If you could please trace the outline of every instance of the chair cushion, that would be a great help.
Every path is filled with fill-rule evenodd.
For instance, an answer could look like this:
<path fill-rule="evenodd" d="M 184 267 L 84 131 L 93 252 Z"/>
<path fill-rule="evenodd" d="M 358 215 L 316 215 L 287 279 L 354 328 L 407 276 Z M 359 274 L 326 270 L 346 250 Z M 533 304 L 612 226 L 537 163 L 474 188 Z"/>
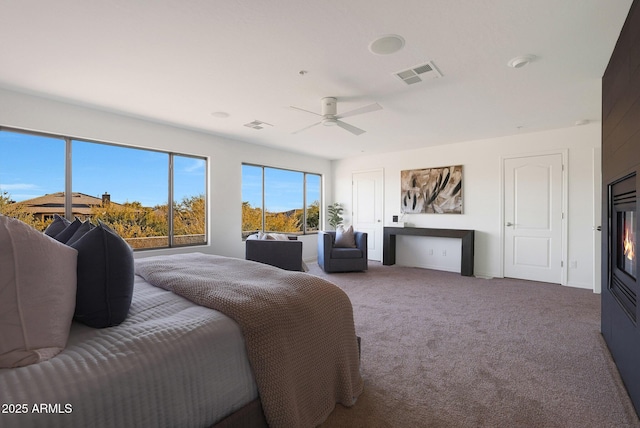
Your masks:
<path fill-rule="evenodd" d="M 331 259 L 359 259 L 363 257 L 363 254 L 361 250 L 357 248 L 336 248 L 334 247 L 331 251 Z"/>
<path fill-rule="evenodd" d="M 356 248 L 356 246 L 353 228 L 351 225 L 347 228 L 340 224 L 336 230 L 336 235 L 335 240 L 334 247 L 341 248 Z"/>
<path fill-rule="evenodd" d="M 247 237 L 246 240 L 273 240 L 282 241 L 297 240 L 297 237 L 289 237 L 288 235 L 276 233 L 268 233 L 258 232 Z"/>

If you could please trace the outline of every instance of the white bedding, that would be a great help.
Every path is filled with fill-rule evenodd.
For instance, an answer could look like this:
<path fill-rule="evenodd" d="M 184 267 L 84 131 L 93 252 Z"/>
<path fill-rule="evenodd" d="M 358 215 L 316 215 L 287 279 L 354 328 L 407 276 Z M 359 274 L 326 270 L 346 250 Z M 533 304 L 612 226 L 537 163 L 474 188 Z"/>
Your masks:
<path fill-rule="evenodd" d="M 249 364 L 240 328 L 234 321 L 217 311 L 196 305 L 172 293 L 152 286 L 136 275 L 133 301 L 128 318 L 120 326 L 97 330 L 74 322 L 66 349 L 49 361 L 21 368 L 0 370 L 0 427 L 208 427 L 259 396 Z"/>

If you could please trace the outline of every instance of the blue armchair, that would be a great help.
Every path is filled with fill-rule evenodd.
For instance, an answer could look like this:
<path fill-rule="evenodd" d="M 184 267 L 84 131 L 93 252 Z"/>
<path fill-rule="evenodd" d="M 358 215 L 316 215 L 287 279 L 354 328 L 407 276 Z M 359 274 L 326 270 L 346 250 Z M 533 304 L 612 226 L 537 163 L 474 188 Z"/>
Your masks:
<path fill-rule="evenodd" d="M 354 231 L 354 235 L 356 248 L 343 248 L 334 246 L 336 235 L 336 231 L 320 231 L 318 234 L 318 264 L 326 273 L 337 272 L 362 271 L 367 270 L 368 266 L 367 237 L 367 233 Z"/>

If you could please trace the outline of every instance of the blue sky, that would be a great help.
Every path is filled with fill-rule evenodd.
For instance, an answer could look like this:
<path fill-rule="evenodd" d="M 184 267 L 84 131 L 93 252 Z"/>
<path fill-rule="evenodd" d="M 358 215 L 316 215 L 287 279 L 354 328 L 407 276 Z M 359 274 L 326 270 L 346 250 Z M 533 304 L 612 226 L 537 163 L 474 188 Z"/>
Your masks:
<path fill-rule="evenodd" d="M 72 147 L 73 191 L 99 197 L 105 192 L 109 192 L 112 201 L 120 203 L 127 202 L 141 202 L 143 206 L 153 206 L 167 203 L 168 187 L 168 167 L 169 157 L 167 153 L 149 151 L 115 146 L 74 141 Z M 13 200 L 20 201 L 51 193 L 64 191 L 65 167 L 65 141 L 61 139 L 2 131 L 0 135 L 0 191 L 8 192 Z M 200 158 L 174 156 L 174 199 L 180 201 L 183 197 L 205 194 L 205 161 Z"/>
<path fill-rule="evenodd" d="M 104 192 L 109 193 L 112 201 L 120 203 L 137 201 L 148 207 L 167 203 L 168 191 L 168 167 L 169 157 L 167 153 L 79 141 L 72 142 L 72 186 L 74 191 L 100 198 Z M 0 191 L 8 192 L 13 200 L 21 201 L 52 193 L 65 191 L 65 140 L 58 138 L 3 131 L 0 134 Z M 266 193 L 266 208 L 273 213 L 302 208 L 302 189 L 305 175 L 301 172 L 270 168 L 265 171 Z M 174 199 L 179 201 L 184 197 L 205 194 L 205 163 L 203 159 L 184 156 L 174 156 Z M 242 165 L 242 201 L 248 201 L 254 208 L 262 205 L 262 168 Z M 307 173 L 307 204 L 320 199 L 321 176 Z"/>

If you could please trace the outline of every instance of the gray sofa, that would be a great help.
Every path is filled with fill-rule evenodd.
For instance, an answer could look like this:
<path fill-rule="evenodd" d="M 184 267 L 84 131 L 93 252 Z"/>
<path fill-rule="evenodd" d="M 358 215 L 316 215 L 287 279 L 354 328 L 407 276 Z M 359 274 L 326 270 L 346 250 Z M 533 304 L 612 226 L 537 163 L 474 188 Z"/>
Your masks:
<path fill-rule="evenodd" d="M 288 241 L 279 240 L 261 239 L 247 239 L 245 243 L 245 256 L 246 260 L 250 260 L 278 267 L 285 270 L 296 271 L 305 271 L 302 256 L 302 251 L 303 243 L 296 238 L 290 236 Z"/>
<path fill-rule="evenodd" d="M 367 233 L 354 231 L 354 235 L 356 248 L 338 248 L 334 247 L 336 231 L 320 231 L 318 234 L 318 264 L 327 273 L 336 272 L 365 271 L 368 267 Z"/>

